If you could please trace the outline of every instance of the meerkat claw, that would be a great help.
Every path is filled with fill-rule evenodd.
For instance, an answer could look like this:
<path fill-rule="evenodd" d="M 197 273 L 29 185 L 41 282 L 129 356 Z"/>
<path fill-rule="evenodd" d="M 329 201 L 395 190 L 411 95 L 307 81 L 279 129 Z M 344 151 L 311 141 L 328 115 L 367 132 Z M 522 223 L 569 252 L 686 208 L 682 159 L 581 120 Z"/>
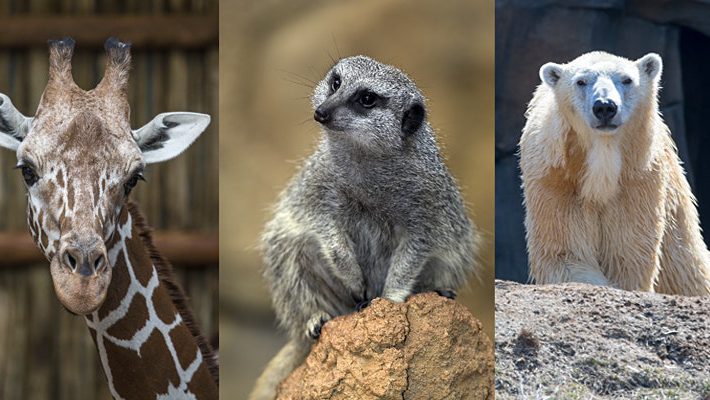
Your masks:
<path fill-rule="evenodd" d="M 327 321 L 329 321 L 330 317 L 324 314 L 319 315 L 315 315 L 308 321 L 307 326 L 307 336 L 312 339 L 315 340 L 319 338 L 321 334 L 322 327 L 324 326 Z"/>
<path fill-rule="evenodd" d="M 455 300 L 457 296 L 457 292 L 455 290 L 447 289 L 438 289 L 440 290 L 435 290 L 436 293 L 443 297 L 445 297 L 452 300 Z"/>
<path fill-rule="evenodd" d="M 356 310 L 359 312 L 363 310 L 368 307 L 371 303 L 371 301 L 369 300 L 364 300 L 356 305 Z"/>

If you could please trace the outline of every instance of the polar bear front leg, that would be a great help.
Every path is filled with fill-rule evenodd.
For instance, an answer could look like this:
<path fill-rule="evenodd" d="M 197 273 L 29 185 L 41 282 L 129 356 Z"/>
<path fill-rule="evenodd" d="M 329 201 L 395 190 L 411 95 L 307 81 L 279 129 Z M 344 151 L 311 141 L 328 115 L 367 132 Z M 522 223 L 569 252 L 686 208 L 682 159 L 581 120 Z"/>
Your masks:
<path fill-rule="evenodd" d="M 612 286 L 600 269 L 598 265 L 581 264 L 573 263 L 568 263 L 565 267 L 569 276 L 568 282 L 585 283 L 600 286 Z"/>
<path fill-rule="evenodd" d="M 551 258 L 538 258 L 534 259 L 531 255 L 530 262 L 530 275 L 533 281 L 538 284 L 545 284 L 568 283 L 572 282 L 579 283 L 584 283 L 599 286 L 608 286 L 617 287 L 617 285 L 611 284 L 598 265 L 594 260 L 587 262 L 555 259 Z"/>
<path fill-rule="evenodd" d="M 675 163 L 671 167 L 671 180 L 675 190 L 669 190 L 667 208 L 669 217 L 666 225 L 661 254 L 661 270 L 657 286 L 657 292 L 664 293 L 695 296 L 710 296 L 710 255 L 702 236 L 698 214 L 690 188 L 679 164 Z M 706 235 L 708 230 L 706 226 Z"/>
<path fill-rule="evenodd" d="M 664 227 L 667 223 L 665 208 L 666 197 L 663 189 L 663 179 L 655 168 L 648 171 L 637 172 L 633 178 L 627 178 L 614 201 L 606 206 L 600 216 L 600 226 L 602 241 L 600 256 L 600 263 L 607 278 L 621 289 L 639 291 L 653 292 L 661 270 L 660 254 Z"/>
<path fill-rule="evenodd" d="M 547 185 L 542 181 L 533 180 L 525 183 L 524 190 L 525 195 L 526 217 L 525 222 L 530 268 L 530 276 L 537 284 L 548 284 L 570 282 L 577 282 L 598 285 L 609 285 L 609 281 L 600 268 L 596 255 L 596 245 L 599 241 L 599 231 L 594 218 L 574 197 L 573 191 L 564 189 L 559 185 Z"/>

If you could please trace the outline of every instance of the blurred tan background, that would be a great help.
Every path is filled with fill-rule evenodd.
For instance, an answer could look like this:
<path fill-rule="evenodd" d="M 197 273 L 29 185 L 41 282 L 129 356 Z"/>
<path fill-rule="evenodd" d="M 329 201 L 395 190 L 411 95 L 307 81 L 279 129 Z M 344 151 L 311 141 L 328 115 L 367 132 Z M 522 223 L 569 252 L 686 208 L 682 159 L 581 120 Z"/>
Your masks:
<path fill-rule="evenodd" d="M 256 248 L 262 228 L 270 216 L 269 208 L 303 159 L 311 153 L 319 134 L 309 99 L 313 82 L 320 80 L 333 63 L 332 58 L 364 54 L 399 67 L 409 74 L 428 98 L 429 118 L 438 135 L 448 166 L 461 185 L 473 219 L 485 236 L 485 247 L 480 257 L 485 273 L 482 282 L 472 281 L 459 298 L 483 323 L 489 336 L 493 335 L 494 124 L 493 120 L 494 60 L 494 5 L 492 1 L 323 1 L 221 1 L 220 8 L 220 277 L 221 394 L 227 398 L 244 398 L 267 361 L 276 353 L 285 340 L 275 325 L 268 292 L 261 276 L 262 260 Z"/>

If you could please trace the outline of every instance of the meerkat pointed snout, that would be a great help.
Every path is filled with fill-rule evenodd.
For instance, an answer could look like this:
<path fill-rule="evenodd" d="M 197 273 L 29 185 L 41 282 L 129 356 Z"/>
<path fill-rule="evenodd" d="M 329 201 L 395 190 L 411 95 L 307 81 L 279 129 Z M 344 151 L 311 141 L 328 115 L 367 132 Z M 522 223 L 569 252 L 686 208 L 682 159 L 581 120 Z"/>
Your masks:
<path fill-rule="evenodd" d="M 314 119 L 318 122 L 322 124 L 325 124 L 330 121 L 331 113 L 330 115 L 330 110 L 328 110 L 322 107 L 317 107 L 314 113 Z"/>
<path fill-rule="evenodd" d="M 314 339 L 319 337 L 322 326 L 333 317 L 358 311 L 378 296 L 400 303 L 416 292 L 435 291 L 451 299 L 476 269 L 475 256 L 477 233 L 467 214 L 458 187 L 441 158 L 433 131 L 426 119 L 425 99 L 412 80 L 400 70 L 363 56 L 341 59 L 316 86 L 312 98 L 315 119 L 323 129 L 323 136 L 315 151 L 281 194 L 273 219 L 267 224 L 262 243 L 266 266 L 264 274 L 270 286 L 273 304 L 280 324 L 288 331 L 291 341 L 272 361 L 260 378 L 252 394 L 251 399 L 274 399 L 278 385 L 306 356 Z"/>

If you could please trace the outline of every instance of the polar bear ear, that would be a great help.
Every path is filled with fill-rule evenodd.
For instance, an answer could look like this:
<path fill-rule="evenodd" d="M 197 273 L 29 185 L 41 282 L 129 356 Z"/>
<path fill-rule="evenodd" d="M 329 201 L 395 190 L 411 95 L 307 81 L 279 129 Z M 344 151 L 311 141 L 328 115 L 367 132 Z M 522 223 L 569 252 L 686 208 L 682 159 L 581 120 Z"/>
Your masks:
<path fill-rule="evenodd" d="M 649 53 L 637 60 L 636 63 L 641 73 L 644 74 L 652 80 L 654 80 L 660 76 L 662 72 L 663 64 L 661 57 L 655 53 Z"/>
<path fill-rule="evenodd" d="M 563 71 L 563 67 L 561 65 L 553 63 L 546 63 L 540 68 L 539 73 L 540 79 L 551 87 L 554 87 L 560 79 Z"/>

